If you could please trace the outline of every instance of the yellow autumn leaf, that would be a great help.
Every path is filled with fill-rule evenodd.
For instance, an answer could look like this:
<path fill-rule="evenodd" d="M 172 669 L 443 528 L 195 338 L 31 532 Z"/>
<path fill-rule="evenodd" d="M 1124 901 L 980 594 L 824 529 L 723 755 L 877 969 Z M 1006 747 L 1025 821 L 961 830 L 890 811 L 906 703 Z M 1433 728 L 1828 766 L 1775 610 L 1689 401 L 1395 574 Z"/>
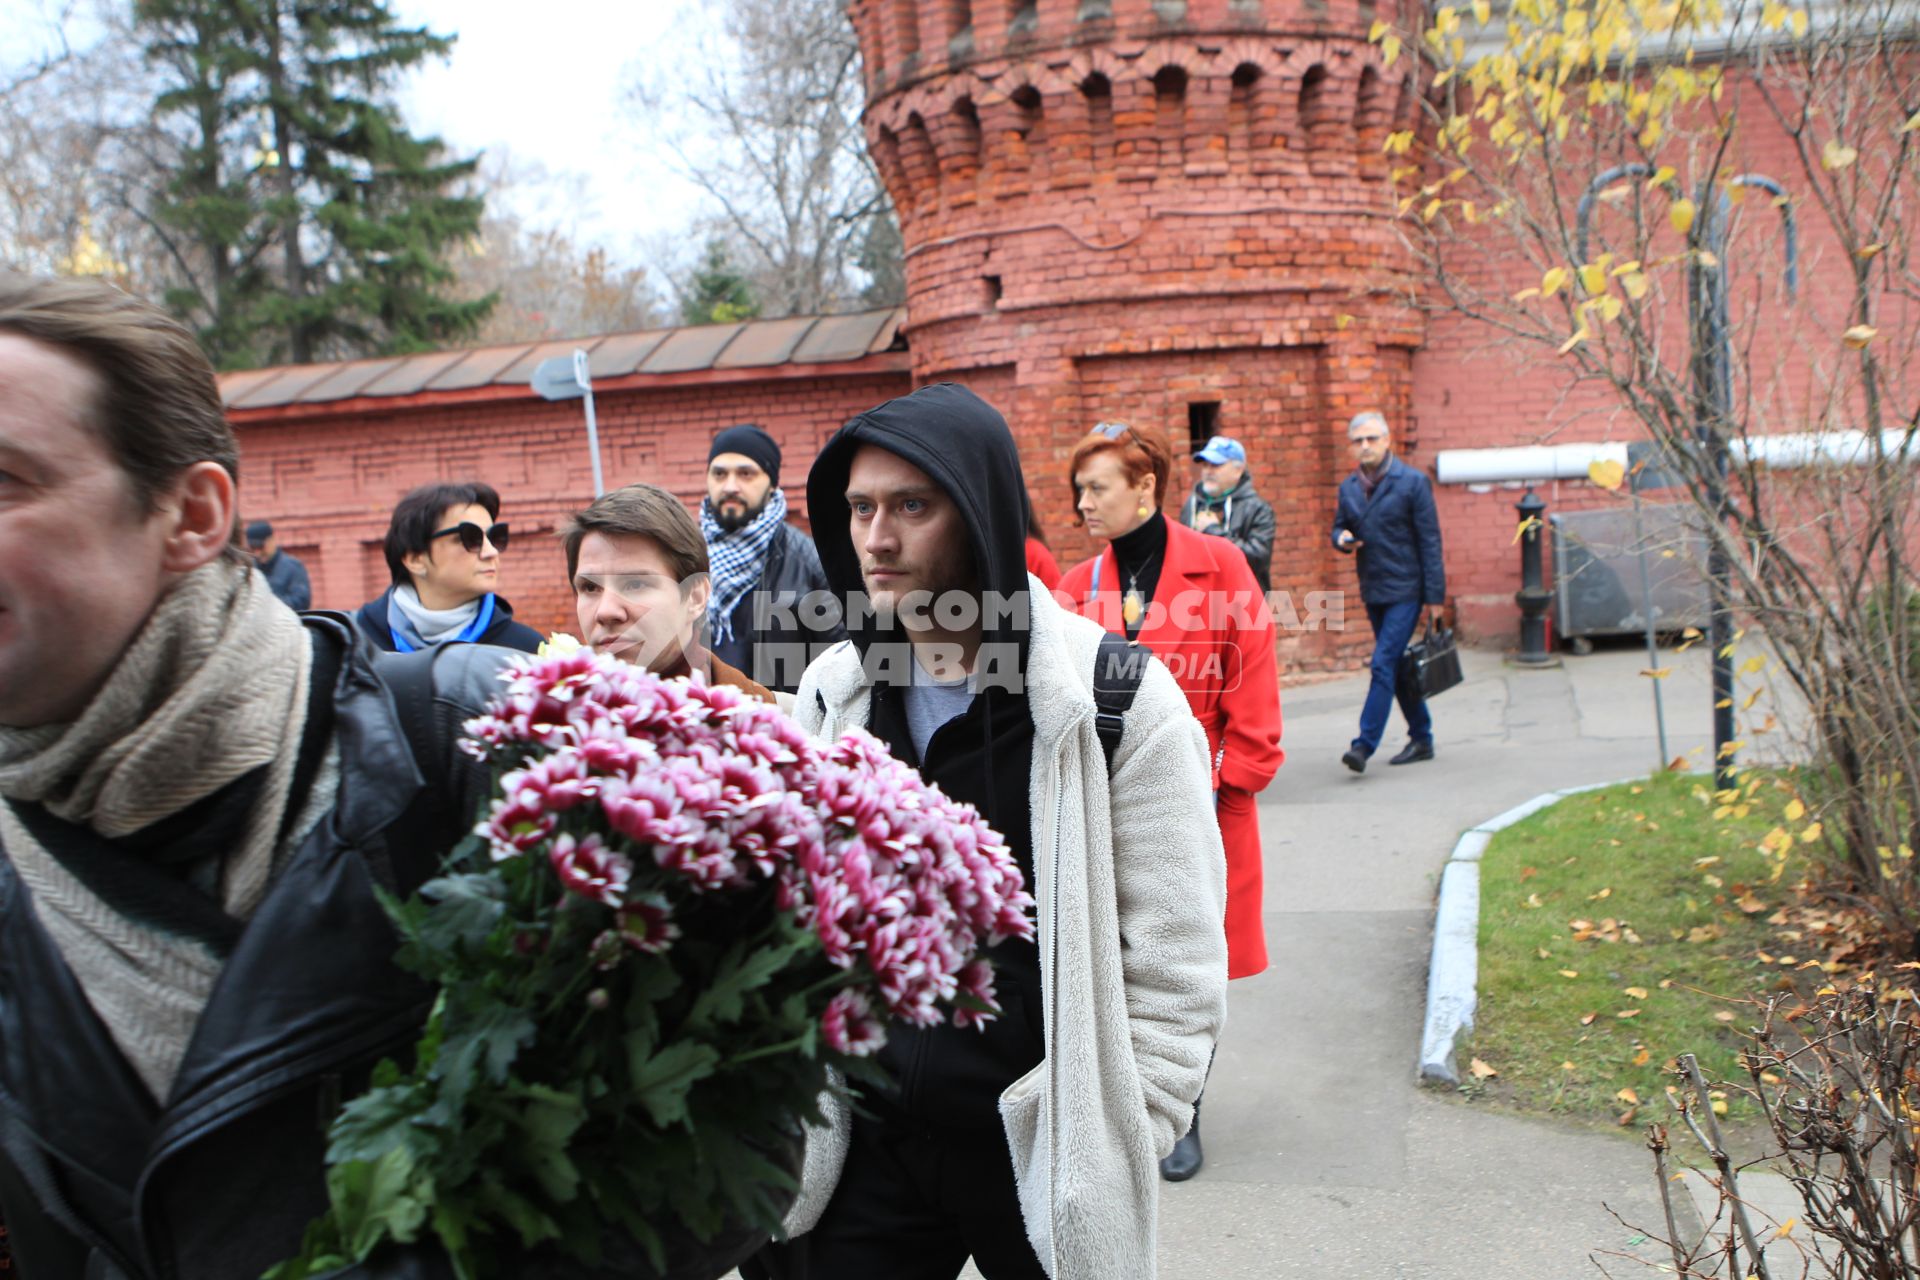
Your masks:
<path fill-rule="evenodd" d="M 1647 293 L 1649 287 L 1647 278 L 1641 271 L 1636 270 L 1625 273 L 1621 278 L 1622 284 L 1629 298 L 1635 301 L 1643 299 Z"/>
<path fill-rule="evenodd" d="M 1377 43 L 1385 36 L 1390 29 L 1390 24 L 1382 19 L 1373 23 L 1369 31 L 1368 39 L 1369 43 Z"/>
<path fill-rule="evenodd" d="M 1561 1068 L 1566 1071 L 1573 1071 L 1577 1069 L 1576 1064 L 1569 1060 L 1564 1060 L 1561 1064 Z"/>
<path fill-rule="evenodd" d="M 1387 35 L 1382 42 L 1382 57 L 1383 65 L 1391 67 L 1398 57 L 1402 46 L 1401 40 L 1397 36 Z"/>
<path fill-rule="evenodd" d="M 1625 471 L 1624 465 L 1616 459 L 1602 458 L 1590 463 L 1587 476 L 1594 485 L 1609 491 L 1617 491 L 1624 481 Z"/>
<path fill-rule="evenodd" d="M 1683 198 L 1673 202 L 1669 209 L 1669 221 L 1675 231 L 1682 235 L 1688 234 L 1694 222 L 1696 211 L 1694 202 L 1689 199 Z"/>
<path fill-rule="evenodd" d="M 1805 10 L 1794 10 L 1790 17 L 1789 24 L 1794 38 L 1799 39 L 1804 38 L 1807 32 L 1809 23 L 1808 15 Z"/>
<path fill-rule="evenodd" d="M 1489 0 L 1472 0 L 1470 8 L 1477 23 L 1483 26 L 1490 22 L 1491 14 L 1491 8 Z"/>
<path fill-rule="evenodd" d="M 1350 314 L 1343 313 L 1336 315 L 1335 320 L 1336 331 L 1346 331 L 1354 323 L 1354 317 Z"/>
<path fill-rule="evenodd" d="M 1431 222 L 1433 218 L 1445 203 L 1437 197 L 1428 202 L 1421 212 L 1422 221 Z"/>
<path fill-rule="evenodd" d="M 1836 139 L 1829 139 L 1822 147 L 1821 160 L 1822 166 L 1830 172 L 1836 172 L 1852 165 L 1859 156 L 1855 148 L 1842 144 Z"/>
<path fill-rule="evenodd" d="M 1727 1023 L 1735 1021 L 1737 1016 L 1734 1012 L 1727 1010 L 1722 1010 L 1714 1012 L 1713 1016 L 1715 1020 Z"/>
<path fill-rule="evenodd" d="M 1598 295 L 1604 293 L 1607 287 L 1605 270 L 1603 266 L 1598 264 L 1586 264 L 1579 269 L 1579 278 L 1582 289 L 1589 295 Z"/>
<path fill-rule="evenodd" d="M 1590 331 L 1583 326 L 1558 348 L 1558 354 L 1567 354 L 1591 336 Z"/>
<path fill-rule="evenodd" d="M 1470 1063 L 1470 1073 L 1478 1079 L 1485 1079 L 1498 1076 L 1499 1071 L 1478 1057 L 1473 1057 Z"/>
<path fill-rule="evenodd" d="M 1619 1090 L 1615 1095 L 1617 1100 L 1630 1104 L 1636 1104 L 1640 1101 L 1635 1090 L 1629 1086 Z"/>
<path fill-rule="evenodd" d="M 1786 805 L 1783 812 L 1785 819 L 1790 822 L 1797 822 L 1805 815 L 1806 811 L 1805 805 L 1799 798 L 1795 798 Z"/>
<path fill-rule="evenodd" d="M 1616 1012 L 1615 1017 L 1622 1020 L 1636 1017 L 1640 1015 L 1642 1010 L 1638 1008 L 1633 1008 Z"/>
<path fill-rule="evenodd" d="M 1728 1113 L 1728 1103 L 1723 1099 L 1715 1099 L 1711 1101 L 1711 1108 L 1714 1114 L 1718 1117 L 1725 1117 Z"/>
<path fill-rule="evenodd" d="M 1520 291 L 1513 295 L 1512 302 L 1519 303 L 1540 296 L 1540 291 L 1538 287 L 1530 287 Z"/>
<path fill-rule="evenodd" d="M 1877 242 L 1865 246 L 1855 251 L 1855 257 L 1866 262 L 1885 250 L 1885 243 Z"/>
<path fill-rule="evenodd" d="M 1675 176 L 1676 171 L 1670 166 L 1661 166 L 1648 180 L 1647 185 L 1649 189 L 1661 186 L 1671 181 Z"/>
<path fill-rule="evenodd" d="M 1543 526 L 1538 516 L 1529 516 L 1518 523 L 1512 542 L 1516 544 L 1530 532 Z"/>
<path fill-rule="evenodd" d="M 1648 992 L 1645 988 L 1637 987 L 1628 987 L 1623 989 L 1624 993 L 1632 998 L 1644 1000 L 1648 997 Z"/>
<path fill-rule="evenodd" d="M 1798 1222 L 1798 1217 L 1791 1217 L 1776 1228 L 1775 1238 L 1784 1238 L 1790 1235 Z M 1801 13 L 1796 12 L 1796 17 L 1803 17 Z"/>
<path fill-rule="evenodd" d="M 1550 298 L 1556 295 L 1566 282 L 1569 274 L 1566 268 L 1557 267 L 1547 271 L 1543 276 L 1540 288 L 1542 296 Z"/>
<path fill-rule="evenodd" d="M 1897 132 L 1904 134 L 1920 131 L 1920 112 L 1916 112 L 1913 116 L 1909 117 Z"/>
<path fill-rule="evenodd" d="M 1800 834 L 1799 840 L 1803 843 L 1812 843 L 1819 840 L 1823 832 L 1823 824 L 1817 821 L 1808 825 Z"/>
<path fill-rule="evenodd" d="M 1624 304 L 1620 298 L 1609 294 L 1599 300 L 1599 310 L 1604 322 L 1611 323 L 1617 320 L 1624 308 Z"/>
<path fill-rule="evenodd" d="M 1630 1064 L 1637 1067 L 1646 1065 L 1650 1060 L 1650 1051 L 1642 1045 L 1636 1053 Z"/>
<path fill-rule="evenodd" d="M 1645 677 L 1657 680 L 1668 678 L 1673 670 L 1670 666 L 1653 669 L 1641 669 L 1638 674 Z"/>
<path fill-rule="evenodd" d="M 1740 668 L 1740 674 L 1745 675 L 1755 674 L 1764 669 L 1766 661 L 1763 655 L 1755 655 L 1744 662 Z"/>
<path fill-rule="evenodd" d="M 1848 328 L 1842 335 L 1843 344 L 1854 350 L 1863 350 L 1877 337 L 1878 329 L 1861 323 Z"/>

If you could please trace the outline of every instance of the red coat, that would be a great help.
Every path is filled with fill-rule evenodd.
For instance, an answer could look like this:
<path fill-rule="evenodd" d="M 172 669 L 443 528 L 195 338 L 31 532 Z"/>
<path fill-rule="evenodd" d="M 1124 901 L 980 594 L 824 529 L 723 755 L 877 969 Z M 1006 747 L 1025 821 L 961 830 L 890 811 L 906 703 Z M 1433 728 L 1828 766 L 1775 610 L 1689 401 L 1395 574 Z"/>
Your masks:
<path fill-rule="evenodd" d="M 1214 765 L 1213 785 L 1224 788 L 1218 809 L 1228 872 L 1226 923 L 1231 978 L 1259 973 L 1268 965 L 1261 912 L 1262 860 L 1256 811 L 1250 797 L 1268 785 L 1282 763 L 1280 700 L 1272 616 L 1244 555 L 1227 539 L 1195 532 L 1168 520 L 1165 560 L 1138 639 L 1163 660 L 1187 695 L 1190 708 L 1205 730 Z M 1114 633 L 1123 633 L 1121 575 L 1110 547 L 1066 572 L 1055 594 L 1066 607 L 1095 620 Z M 1101 564 L 1099 597 L 1089 599 L 1095 563 Z"/>
<path fill-rule="evenodd" d="M 1039 578 L 1050 591 L 1060 584 L 1061 572 L 1053 555 L 1044 543 L 1029 535 L 1025 544 L 1026 565 L 1028 572 Z"/>

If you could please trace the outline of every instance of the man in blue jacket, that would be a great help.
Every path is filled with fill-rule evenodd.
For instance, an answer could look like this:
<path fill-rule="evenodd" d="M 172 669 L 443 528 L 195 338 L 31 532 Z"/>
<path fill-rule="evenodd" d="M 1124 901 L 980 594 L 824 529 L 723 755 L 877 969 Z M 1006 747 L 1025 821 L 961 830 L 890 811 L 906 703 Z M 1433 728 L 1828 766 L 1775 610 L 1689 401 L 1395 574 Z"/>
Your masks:
<path fill-rule="evenodd" d="M 1360 774 L 1383 737 L 1396 695 L 1408 727 L 1410 742 L 1388 762 L 1397 765 L 1433 759 L 1435 753 L 1430 715 L 1419 686 L 1399 681 L 1400 659 L 1411 639 L 1425 607 L 1439 608 L 1445 601 L 1445 584 L 1440 533 L 1434 499 L 1426 476 L 1392 456 L 1390 429 L 1382 413 L 1368 410 L 1354 416 L 1346 430 L 1358 466 L 1340 485 L 1332 533 L 1333 547 L 1345 554 L 1356 554 L 1362 600 L 1376 639 L 1371 665 L 1372 680 L 1360 719 L 1359 733 L 1341 759 L 1348 768 Z"/>

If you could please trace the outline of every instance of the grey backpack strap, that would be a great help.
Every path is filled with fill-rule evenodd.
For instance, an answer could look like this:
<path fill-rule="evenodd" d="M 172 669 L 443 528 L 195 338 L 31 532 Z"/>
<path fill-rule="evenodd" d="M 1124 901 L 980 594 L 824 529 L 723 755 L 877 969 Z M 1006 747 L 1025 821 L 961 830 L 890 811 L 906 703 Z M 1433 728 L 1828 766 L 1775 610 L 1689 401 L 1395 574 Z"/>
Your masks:
<path fill-rule="evenodd" d="M 1153 660 L 1151 650 L 1118 634 L 1106 633 L 1101 638 L 1095 659 L 1094 692 L 1096 707 L 1096 724 L 1109 774 L 1124 731 L 1125 713 L 1130 708 L 1148 663 Z"/>

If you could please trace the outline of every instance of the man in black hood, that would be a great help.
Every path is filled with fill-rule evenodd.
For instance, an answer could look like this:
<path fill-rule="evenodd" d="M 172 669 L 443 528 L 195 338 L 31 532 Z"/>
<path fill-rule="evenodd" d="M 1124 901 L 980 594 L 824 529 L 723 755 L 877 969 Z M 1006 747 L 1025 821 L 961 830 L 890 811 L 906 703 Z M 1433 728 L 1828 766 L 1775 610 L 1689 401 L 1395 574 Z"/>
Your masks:
<path fill-rule="evenodd" d="M 951 1280 L 972 1256 L 986 1278 L 1141 1280 L 1152 1275 L 1155 1162 L 1186 1128 L 1224 1005 L 1223 864 L 1211 812 L 1204 738 L 1169 672 L 1149 661 L 1109 772 L 1094 722 L 1093 669 L 1101 628 L 1062 610 L 1025 570 L 1026 491 L 1016 447 L 1002 416 L 964 387 L 941 383 L 889 402 L 849 422 L 824 448 L 807 482 L 816 543 L 832 590 L 847 599 L 848 639 L 813 662 L 799 686 L 796 714 L 810 731 L 828 738 L 864 726 L 951 796 L 977 806 L 1006 841 L 1036 894 L 1037 940 L 1006 942 L 992 952 L 1001 1015 L 982 1030 L 892 1024 L 880 1058 L 892 1084 L 867 1093 L 857 1122 L 828 1098 L 829 1126 L 811 1132 L 802 1199 L 787 1223 L 796 1243 L 769 1251 L 756 1275 Z"/>

